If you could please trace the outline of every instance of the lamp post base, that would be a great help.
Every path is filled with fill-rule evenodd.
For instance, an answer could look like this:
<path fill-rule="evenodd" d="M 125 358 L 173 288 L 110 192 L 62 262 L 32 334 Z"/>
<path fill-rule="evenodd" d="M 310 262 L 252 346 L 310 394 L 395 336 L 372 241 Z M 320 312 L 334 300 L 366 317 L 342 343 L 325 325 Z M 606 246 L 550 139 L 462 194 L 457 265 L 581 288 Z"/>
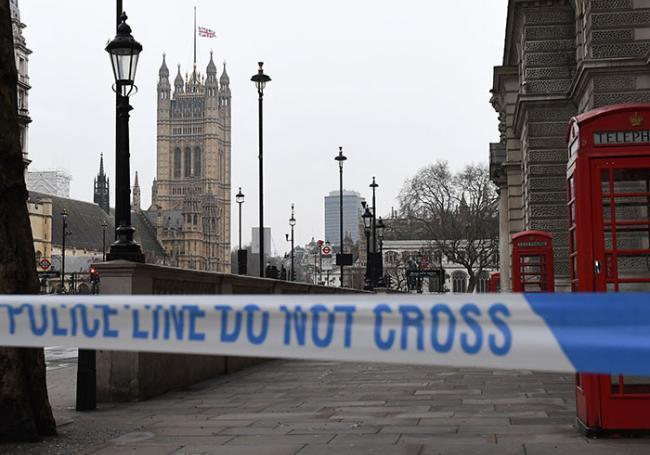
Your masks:
<path fill-rule="evenodd" d="M 145 257 L 139 244 L 133 240 L 133 234 L 136 230 L 131 226 L 119 226 L 117 229 L 118 240 L 110 246 L 110 251 L 107 255 L 107 261 L 120 260 L 128 260 L 126 261 L 145 263 Z"/>
<path fill-rule="evenodd" d="M 121 245 L 123 244 L 116 245 L 112 245 L 110 251 L 107 255 L 107 261 L 120 260 L 128 260 L 126 261 L 145 263 L 145 257 L 138 244 L 134 242 L 133 244 L 129 245 Z"/>
<path fill-rule="evenodd" d="M 247 275 L 247 250 L 238 249 L 238 274 L 241 275 Z"/>

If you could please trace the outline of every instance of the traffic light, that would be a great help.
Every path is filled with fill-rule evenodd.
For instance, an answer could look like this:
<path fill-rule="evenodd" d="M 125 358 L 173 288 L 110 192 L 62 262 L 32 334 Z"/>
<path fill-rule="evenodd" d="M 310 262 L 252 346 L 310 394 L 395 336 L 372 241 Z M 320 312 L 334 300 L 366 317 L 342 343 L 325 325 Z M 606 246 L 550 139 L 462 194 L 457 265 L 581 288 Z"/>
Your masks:
<path fill-rule="evenodd" d="M 93 283 L 99 283 L 100 280 L 98 271 L 96 269 L 94 266 L 91 266 L 89 273 L 90 275 L 90 282 Z"/>

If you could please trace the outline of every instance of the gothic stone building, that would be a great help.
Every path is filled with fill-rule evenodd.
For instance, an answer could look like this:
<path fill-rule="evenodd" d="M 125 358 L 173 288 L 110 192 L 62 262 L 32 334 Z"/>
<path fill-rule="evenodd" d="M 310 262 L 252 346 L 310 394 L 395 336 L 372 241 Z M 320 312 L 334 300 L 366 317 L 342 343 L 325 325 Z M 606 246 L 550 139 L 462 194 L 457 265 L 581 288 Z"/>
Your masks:
<path fill-rule="evenodd" d="M 159 72 L 157 122 L 157 176 L 152 187 L 152 205 L 147 214 L 156 227 L 157 237 L 165 248 L 168 264 L 184 268 L 221 272 L 230 272 L 231 108 L 231 96 L 225 64 L 221 76 L 217 80 L 217 70 L 211 54 L 204 78 L 194 67 L 192 74 L 183 78 L 179 66 L 172 93 L 165 57 Z"/>
<path fill-rule="evenodd" d="M 500 142 L 490 145 L 492 179 L 500 190 L 501 285 L 503 290 L 510 290 L 510 238 L 513 233 L 530 229 L 551 231 L 555 246 L 556 287 L 560 290 L 568 289 L 568 241 L 566 177 L 568 122 L 572 116 L 601 106 L 629 102 L 649 102 L 650 96 L 650 0 L 561 0 L 537 1 L 509 0 L 503 64 L 494 68 L 492 104 L 499 115 Z"/>
<path fill-rule="evenodd" d="M 28 94 L 31 87 L 29 83 L 28 68 L 29 55 L 33 52 L 26 47 L 26 41 L 22 33 L 25 26 L 21 21 L 18 0 L 10 0 L 10 7 L 14 45 L 14 51 L 18 76 L 17 95 L 18 113 L 20 128 L 20 137 L 24 163 L 26 168 L 29 163 L 27 142 L 28 138 L 28 126 L 31 122 L 28 106 Z"/>

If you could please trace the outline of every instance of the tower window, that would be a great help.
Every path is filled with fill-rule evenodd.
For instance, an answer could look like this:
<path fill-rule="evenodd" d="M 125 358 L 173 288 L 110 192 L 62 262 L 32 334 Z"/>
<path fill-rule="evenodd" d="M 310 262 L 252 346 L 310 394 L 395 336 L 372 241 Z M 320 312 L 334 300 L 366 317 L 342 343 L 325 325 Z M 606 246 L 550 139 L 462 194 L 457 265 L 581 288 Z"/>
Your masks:
<path fill-rule="evenodd" d="M 192 174 L 192 152 L 190 148 L 186 148 L 184 152 L 184 176 L 189 178 Z"/>
<path fill-rule="evenodd" d="M 180 178 L 181 176 L 181 149 L 177 148 L 174 153 L 174 177 L 176 178 Z"/>
<path fill-rule="evenodd" d="M 195 176 L 200 177 L 202 172 L 202 158 L 201 149 L 198 147 L 196 147 L 194 153 L 194 174 Z"/>

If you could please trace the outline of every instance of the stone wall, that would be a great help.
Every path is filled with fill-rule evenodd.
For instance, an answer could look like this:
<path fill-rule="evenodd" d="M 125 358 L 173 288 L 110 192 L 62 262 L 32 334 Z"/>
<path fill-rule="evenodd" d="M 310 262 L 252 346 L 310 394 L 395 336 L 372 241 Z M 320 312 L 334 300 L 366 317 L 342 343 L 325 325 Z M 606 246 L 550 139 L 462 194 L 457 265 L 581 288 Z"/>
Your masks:
<path fill-rule="evenodd" d="M 186 387 L 221 374 L 231 373 L 264 360 L 241 357 L 106 351 L 97 351 L 97 396 L 99 401 L 136 401 L 146 399 L 176 388 Z M 149 295 L 176 294 L 180 295 L 253 294 L 299 294 L 354 293 L 359 291 L 350 289 L 319 286 L 299 283 L 234 275 L 195 271 L 122 261 L 114 261 L 96 265 L 101 278 L 100 295 Z"/>

